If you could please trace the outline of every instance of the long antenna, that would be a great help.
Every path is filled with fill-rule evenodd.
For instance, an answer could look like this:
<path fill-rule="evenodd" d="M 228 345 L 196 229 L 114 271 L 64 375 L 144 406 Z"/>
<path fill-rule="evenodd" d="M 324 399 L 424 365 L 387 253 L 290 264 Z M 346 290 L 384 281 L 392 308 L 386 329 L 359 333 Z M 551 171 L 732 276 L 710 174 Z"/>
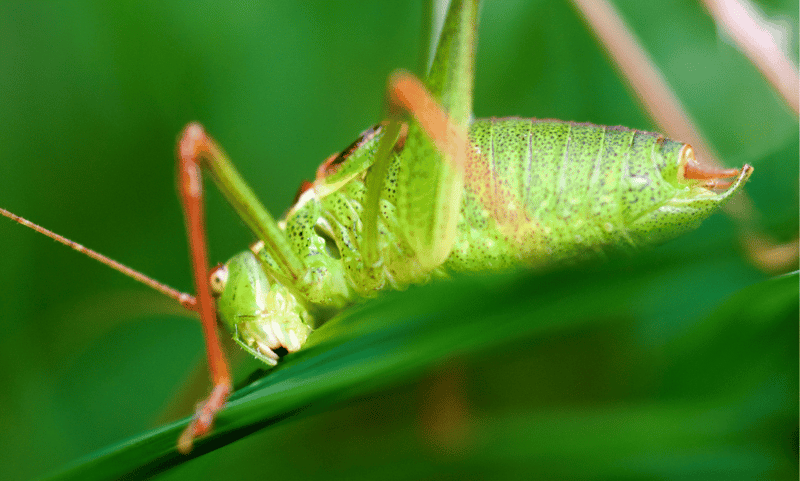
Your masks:
<path fill-rule="evenodd" d="M 73 249 L 92 258 L 113 269 L 144 284 L 177 301 L 186 309 L 196 311 L 196 302 L 194 297 L 189 294 L 181 292 L 167 285 L 157 281 L 144 274 L 84 246 L 12 213 L 6 209 L 0 208 L 0 214 L 14 221 Z"/>

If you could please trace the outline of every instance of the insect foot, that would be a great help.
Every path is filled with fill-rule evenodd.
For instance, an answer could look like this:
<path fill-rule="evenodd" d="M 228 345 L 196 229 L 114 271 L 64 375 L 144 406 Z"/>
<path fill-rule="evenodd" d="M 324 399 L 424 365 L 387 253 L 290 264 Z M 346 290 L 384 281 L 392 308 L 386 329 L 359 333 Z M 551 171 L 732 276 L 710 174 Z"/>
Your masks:
<path fill-rule="evenodd" d="M 211 430 L 216 413 L 222 409 L 231 391 L 231 384 L 220 384 L 216 385 L 212 393 L 206 401 L 198 404 L 194 418 L 181 435 L 178 442 L 178 451 L 183 454 L 187 454 L 192 450 L 194 438 L 205 435 Z"/>

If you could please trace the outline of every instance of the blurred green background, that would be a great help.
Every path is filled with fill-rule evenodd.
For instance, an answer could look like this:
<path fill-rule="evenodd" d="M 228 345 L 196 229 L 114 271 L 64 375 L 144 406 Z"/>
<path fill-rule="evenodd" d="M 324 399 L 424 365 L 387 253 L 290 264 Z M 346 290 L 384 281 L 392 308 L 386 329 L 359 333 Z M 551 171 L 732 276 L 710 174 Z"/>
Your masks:
<path fill-rule="evenodd" d="M 396 68 L 416 70 L 422 2 L 311 1 L 301 2 L 0 2 L 0 205 L 180 289 L 190 290 L 191 282 L 183 223 L 174 185 L 174 151 L 178 134 L 188 121 L 200 120 L 223 147 L 275 215 L 287 209 L 302 178 L 313 178 L 316 165 L 380 119 L 385 78 Z M 573 471 L 586 454 L 615 466 L 639 466 L 617 458 L 620 443 L 596 444 L 577 434 L 592 431 L 569 411 L 600 412 L 610 406 L 628 423 L 639 416 L 631 386 L 638 379 L 658 377 L 665 363 L 681 366 L 680 341 L 703 318 L 721 327 L 726 319 L 710 314 L 739 290 L 770 278 L 749 265 L 739 252 L 732 220 L 717 214 L 695 232 L 656 250 L 657 268 L 643 275 L 645 286 L 623 311 L 598 314 L 620 322 L 573 327 L 548 338 L 510 341 L 490 356 L 453 355 L 421 375 L 391 387 L 279 425 L 170 471 L 163 477 L 203 479 L 226 474 L 335 479 L 356 477 L 505 478 L 546 471 L 551 477 L 622 478 L 621 471 Z M 202 341 L 197 323 L 145 288 L 32 232 L 0 221 L 0 306 L 2 329 L 0 340 L 0 479 L 23 479 L 47 473 L 76 458 L 190 412 L 190 407 L 171 409 L 188 374 L 203 371 Z M 747 187 L 768 233 L 781 240 L 796 238 L 798 230 L 798 121 L 741 55 L 720 34 L 695 1 L 620 2 L 616 4 L 728 166 L 750 163 L 757 169 Z M 568 1 L 488 1 L 482 6 L 475 88 L 475 116 L 548 117 L 655 130 Z M 727 469 L 778 480 L 797 473 L 797 302 L 787 316 L 766 314 L 780 335 L 738 344 L 716 343 L 720 356 L 736 348 L 747 359 L 773 359 L 769 369 L 743 370 L 738 386 L 721 385 L 716 400 L 683 399 L 686 414 L 744 403 L 762 404 L 773 415 L 742 420 L 774 443 L 722 450 L 725 440 L 711 435 L 685 440 L 697 450 L 672 470 L 626 470 L 628 479 L 726 476 Z M 503 425 L 523 425 L 543 412 L 560 412 L 540 434 L 499 436 L 516 448 L 541 445 L 546 433 L 560 433 L 573 443 L 551 445 L 550 456 L 485 459 L 447 425 L 448 419 L 504 433 Z M 209 189 L 208 222 L 212 262 L 224 261 L 253 239 L 213 189 Z M 798 5 L 792 1 L 762 1 L 763 12 L 784 28 L 792 59 L 797 57 Z M 673 404 L 661 404 L 681 390 L 648 391 L 647 401 L 685 419 Z M 686 365 L 687 376 L 704 366 Z M 753 300 L 781 307 L 780 300 Z"/>

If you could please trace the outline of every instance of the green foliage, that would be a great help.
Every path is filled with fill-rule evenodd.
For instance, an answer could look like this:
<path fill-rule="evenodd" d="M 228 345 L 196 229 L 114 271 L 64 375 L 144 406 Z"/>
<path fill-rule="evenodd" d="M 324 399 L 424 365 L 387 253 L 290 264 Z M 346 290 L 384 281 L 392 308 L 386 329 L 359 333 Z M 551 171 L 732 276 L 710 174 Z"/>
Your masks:
<path fill-rule="evenodd" d="M 674 264 L 652 267 L 656 260 L 650 255 L 633 262 L 540 275 L 512 275 L 459 279 L 388 295 L 339 316 L 317 331 L 310 346 L 290 356 L 263 378 L 239 390 L 217 422 L 215 433 L 197 444 L 193 457 L 212 453 L 217 459 L 235 457 L 243 465 L 235 468 L 241 477 L 255 476 L 262 469 L 278 476 L 312 477 L 331 461 L 326 456 L 307 460 L 308 452 L 341 450 L 368 437 L 380 443 L 338 464 L 346 478 L 354 474 L 435 473 L 450 465 L 450 475 L 471 469 L 478 478 L 540 472 L 549 476 L 617 479 L 634 474 L 673 479 L 688 474 L 701 478 L 742 479 L 795 472 L 789 439 L 796 430 L 797 397 L 792 394 L 797 379 L 797 350 L 792 336 L 797 320 L 797 274 L 762 282 L 744 289 L 667 341 L 644 342 L 629 333 L 638 327 L 630 314 L 642 293 L 652 288 L 652 272 L 675 270 Z M 136 480 L 187 462 L 193 458 L 175 453 L 174 441 L 187 422 L 179 422 L 147 433 L 90 456 L 61 474 L 60 479 L 112 479 L 130 472 Z M 339 409 L 333 432 L 286 447 L 284 437 L 297 420 L 341 404 L 348 400 L 350 408 Z M 219 448 L 264 428 L 269 428 L 245 444 L 261 446 L 260 456 L 237 444 L 226 451 Z M 413 388 L 411 399 L 389 402 L 374 394 Z M 281 460 L 282 469 L 264 460 L 267 455 Z M 397 404 L 406 415 L 396 419 Z M 228 477 L 227 468 L 214 474 Z"/>
<path fill-rule="evenodd" d="M 637 259 L 586 271 L 464 280 L 395 294 L 350 311 L 311 336 L 312 346 L 242 393 L 220 419 L 216 434 L 197 450 L 215 450 L 161 474 L 165 478 L 253 477 L 334 478 L 548 478 L 797 479 L 797 275 L 773 280 L 752 268 L 740 254 L 731 220 L 717 214 L 699 230 Z M 269 2 L 232 5 L 183 2 L 122 4 L 82 1 L 45 4 L 7 2 L 0 5 L 0 111 L 6 122 L 0 132 L 0 204 L 184 290 L 191 285 L 182 221 L 174 186 L 174 141 L 185 123 L 199 119 L 221 144 L 275 215 L 285 210 L 302 178 L 311 178 L 317 165 L 381 116 L 383 88 L 390 70 L 417 65 L 420 6 L 409 2 Z M 169 454 L 181 425 L 160 421 L 172 395 L 189 399 L 170 419 L 186 416 L 201 393 L 174 394 L 203 352 L 198 326 L 161 299 L 112 272 L 9 223 L 0 223 L 3 331 L 0 341 L 2 478 L 23 479 L 52 472 L 85 455 L 84 475 L 99 478 L 138 467 L 137 477 L 186 460 Z M 712 22 L 695 2 L 618 3 L 624 14 L 729 166 L 751 163 L 756 169 L 746 188 L 770 233 L 785 240 L 798 236 L 798 122 L 740 54 L 718 36 Z M 475 109 L 476 116 L 536 116 L 653 129 L 568 3 L 508 1 L 483 4 L 477 58 Z M 227 259 L 252 239 L 211 188 L 209 229 L 213 261 Z M 765 11 L 797 32 L 797 3 L 769 1 Z M 788 39 L 796 59 L 797 36 Z M 103 448 L 110 459 L 90 454 Z"/>

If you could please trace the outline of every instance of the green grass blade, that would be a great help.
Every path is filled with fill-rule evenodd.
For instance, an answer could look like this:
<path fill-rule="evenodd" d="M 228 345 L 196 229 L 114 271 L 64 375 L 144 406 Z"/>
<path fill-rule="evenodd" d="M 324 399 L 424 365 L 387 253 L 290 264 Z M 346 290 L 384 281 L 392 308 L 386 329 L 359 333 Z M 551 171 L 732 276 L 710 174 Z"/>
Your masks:
<path fill-rule="evenodd" d="M 659 266 L 652 256 L 630 264 L 552 273 L 544 275 L 516 274 L 476 278 L 464 278 L 388 295 L 344 313 L 316 331 L 306 348 L 290 356 L 267 376 L 236 392 L 229 405 L 219 417 L 213 434 L 199 441 L 190 457 L 175 453 L 175 441 L 188 420 L 161 427 L 102 450 L 72 464 L 51 479 L 141 479 L 159 473 L 297 415 L 322 411 L 334 404 L 356 399 L 425 372 L 454 356 L 475 353 L 491 362 L 490 354 L 503 351 L 505 346 L 521 339 L 547 339 L 552 336 L 628 319 L 637 299 L 646 295 L 649 280 L 672 265 Z M 679 384 L 688 369 L 680 363 L 715 363 L 702 356 L 726 351 L 726 346 L 706 346 L 731 319 L 739 323 L 763 319 L 755 330 L 744 331 L 752 342 L 759 342 L 759 332 L 771 335 L 784 331 L 788 312 L 797 309 L 797 273 L 766 281 L 739 292 L 711 315 L 697 323 L 690 335 L 692 342 L 666 346 L 668 354 L 660 364 L 665 378 Z M 641 413 L 662 430 L 681 415 L 676 400 L 666 396 L 668 404 L 660 404 L 658 395 L 632 410 L 588 411 L 535 412 L 523 415 L 521 425 L 502 417 L 482 426 L 478 444 L 524 435 L 532 425 L 551 426 L 552 438 L 565 426 L 597 419 L 620 418 L 608 426 L 608 435 L 615 434 L 614 426 L 628 426 L 616 434 L 620 440 L 637 433 L 646 425 L 637 422 Z M 544 453 L 542 442 L 515 444 L 511 452 L 496 444 L 493 449 L 479 450 L 475 459 L 493 463 L 511 455 L 511 466 L 529 466 Z M 654 449 L 698 441 L 689 427 L 663 441 L 651 441 Z M 562 458 L 583 444 L 568 449 L 569 439 L 561 437 L 562 449 L 547 442 L 548 449 L 559 451 Z M 597 470 L 610 469 L 608 461 L 594 456 Z M 722 418 L 736 417 L 739 410 L 733 402 Z M 648 464 L 646 471 L 665 466 L 662 460 Z M 773 402 L 774 407 L 785 414 L 787 403 Z M 702 409 L 694 406 L 690 411 L 701 418 Z M 671 393 L 684 389 L 681 385 L 669 388 Z M 635 451 L 636 443 L 628 443 L 626 449 Z M 736 367 L 733 359 L 720 362 Z"/>

